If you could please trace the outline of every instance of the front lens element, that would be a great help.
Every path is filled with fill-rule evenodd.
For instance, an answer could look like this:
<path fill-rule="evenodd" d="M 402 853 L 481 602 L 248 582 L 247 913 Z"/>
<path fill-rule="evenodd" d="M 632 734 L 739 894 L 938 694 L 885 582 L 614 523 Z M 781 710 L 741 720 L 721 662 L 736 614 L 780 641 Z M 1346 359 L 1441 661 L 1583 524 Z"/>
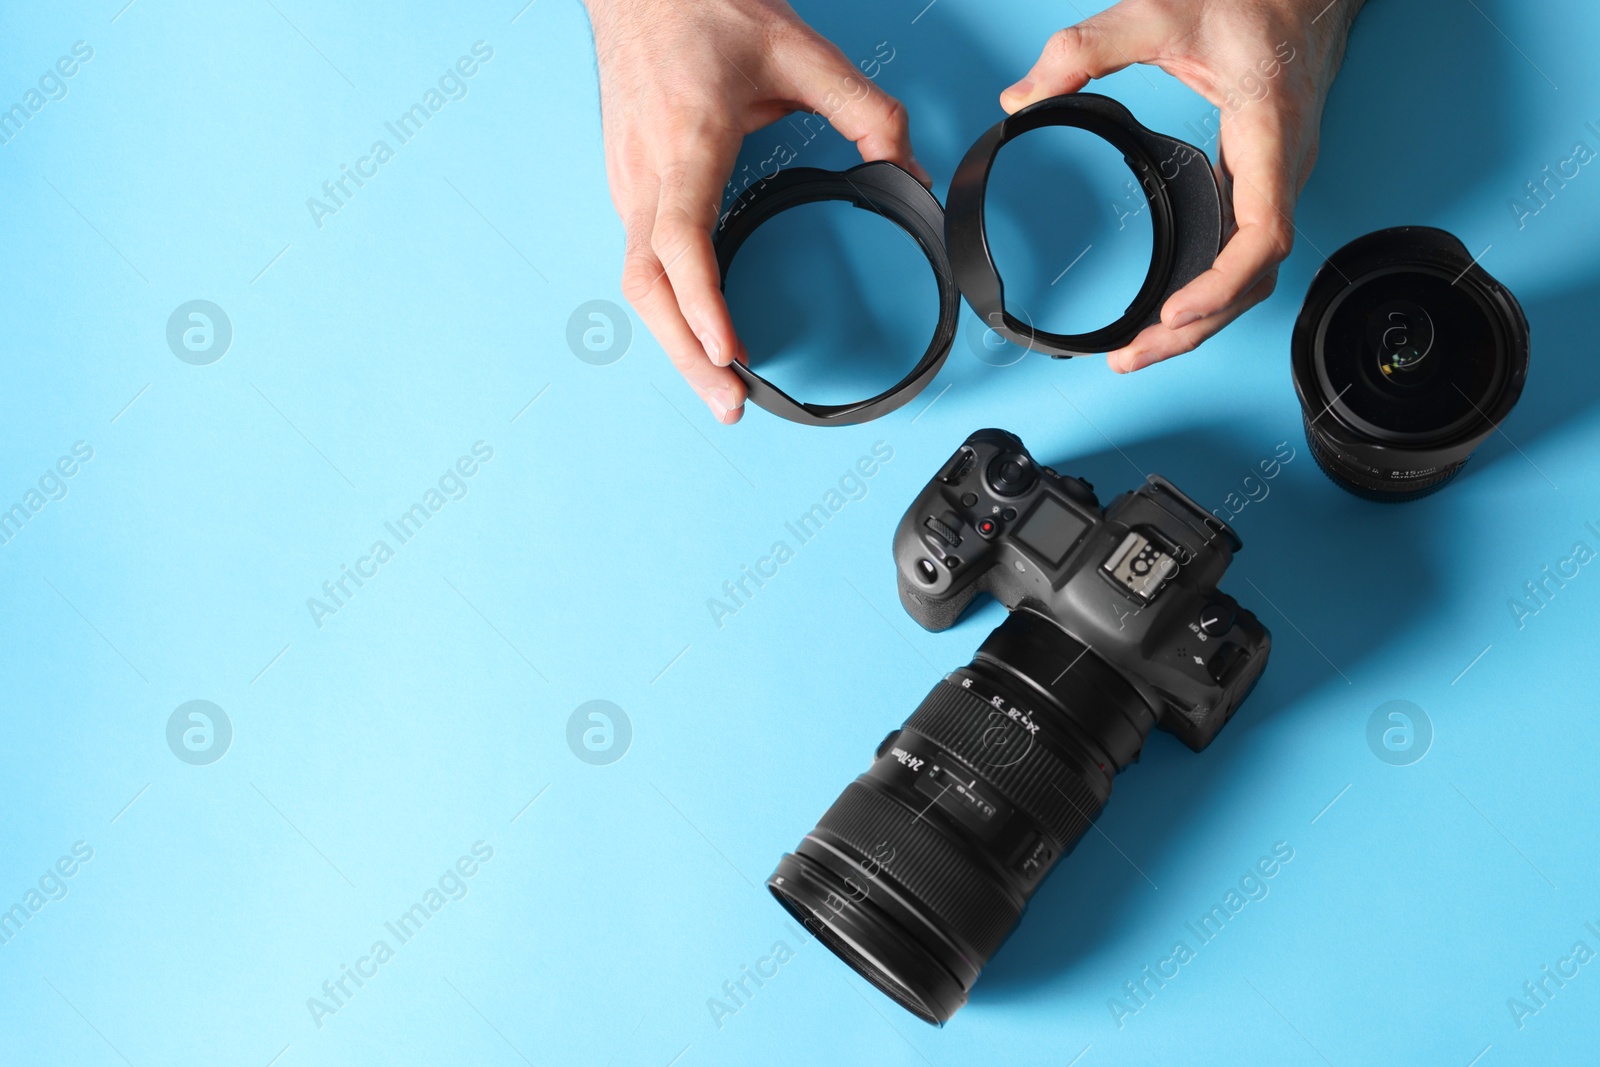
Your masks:
<path fill-rule="evenodd" d="M 1483 421 L 1479 413 L 1506 376 L 1505 337 L 1480 299 L 1467 288 L 1452 286 L 1449 276 L 1407 269 L 1360 280 L 1331 307 L 1319 351 L 1322 376 L 1340 414 L 1372 436 L 1400 441 L 1425 440 Z"/>
<path fill-rule="evenodd" d="M 1414 385 L 1425 381 L 1427 376 L 1421 365 L 1433 349 L 1436 338 L 1432 318 L 1424 307 L 1409 300 L 1399 299 L 1384 302 L 1368 318 L 1368 341 L 1378 357 L 1378 368 L 1384 379 L 1398 385 Z M 1428 369 L 1439 365 L 1437 360 Z"/>

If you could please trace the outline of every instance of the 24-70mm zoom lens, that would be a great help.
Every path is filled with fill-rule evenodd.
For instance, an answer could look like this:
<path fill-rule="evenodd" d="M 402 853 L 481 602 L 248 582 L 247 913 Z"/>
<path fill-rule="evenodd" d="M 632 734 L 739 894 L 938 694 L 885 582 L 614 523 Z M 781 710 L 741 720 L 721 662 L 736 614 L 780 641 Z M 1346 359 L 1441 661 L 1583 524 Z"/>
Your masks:
<path fill-rule="evenodd" d="M 1046 873 L 1079 841 L 1110 796 L 1113 775 L 1134 759 L 1156 720 L 1153 711 L 1118 673 L 1049 621 L 1024 610 L 1015 612 L 982 644 L 972 663 L 942 680 L 899 730 L 885 738 L 870 769 L 849 785 L 792 854 L 785 855 L 767 884 L 773 895 L 834 953 L 901 1005 L 929 1023 L 942 1024 L 963 1004 L 980 971 L 1010 933 Z"/>

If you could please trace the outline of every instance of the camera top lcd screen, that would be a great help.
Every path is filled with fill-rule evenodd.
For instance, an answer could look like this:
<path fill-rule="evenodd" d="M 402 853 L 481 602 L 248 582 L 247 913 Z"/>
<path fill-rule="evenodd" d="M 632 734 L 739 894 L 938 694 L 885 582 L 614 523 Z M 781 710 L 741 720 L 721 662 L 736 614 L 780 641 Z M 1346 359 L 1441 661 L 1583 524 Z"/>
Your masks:
<path fill-rule="evenodd" d="M 1016 532 L 1017 539 L 1039 556 L 1051 567 L 1059 566 L 1089 526 L 1088 521 L 1050 496 L 1044 496 Z"/>

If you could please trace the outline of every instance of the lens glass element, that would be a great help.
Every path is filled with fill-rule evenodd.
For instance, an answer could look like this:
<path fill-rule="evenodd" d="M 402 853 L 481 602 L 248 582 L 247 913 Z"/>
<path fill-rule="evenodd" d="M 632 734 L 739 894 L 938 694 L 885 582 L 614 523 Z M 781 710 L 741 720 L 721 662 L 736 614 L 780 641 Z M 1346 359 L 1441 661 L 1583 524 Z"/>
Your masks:
<path fill-rule="evenodd" d="M 1328 313 L 1320 342 L 1319 374 L 1336 410 L 1361 430 L 1398 441 L 1448 433 L 1480 418 L 1503 382 L 1508 369 L 1496 320 L 1471 286 L 1455 285 L 1449 278 L 1424 269 L 1404 268 L 1372 274 L 1343 293 Z"/>
<path fill-rule="evenodd" d="M 1379 370 L 1387 380 L 1398 385 L 1414 385 L 1423 383 L 1437 363 L 1422 367 L 1423 360 L 1431 353 L 1436 339 L 1432 320 L 1425 309 L 1409 300 L 1394 300 L 1379 306 L 1368 319 L 1369 340 L 1378 354 Z"/>

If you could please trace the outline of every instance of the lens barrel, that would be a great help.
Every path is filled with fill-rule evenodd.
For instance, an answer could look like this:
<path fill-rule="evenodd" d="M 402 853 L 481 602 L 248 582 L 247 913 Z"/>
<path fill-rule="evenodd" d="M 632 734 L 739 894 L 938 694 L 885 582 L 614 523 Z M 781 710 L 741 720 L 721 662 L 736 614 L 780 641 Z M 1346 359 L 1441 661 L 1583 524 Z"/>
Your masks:
<path fill-rule="evenodd" d="M 1363 498 L 1394 503 L 1426 496 L 1447 484 L 1519 400 L 1528 370 L 1530 330 L 1516 297 L 1475 262 L 1465 246 L 1449 232 L 1427 227 L 1398 227 L 1367 234 L 1336 251 L 1315 275 L 1292 334 L 1292 369 L 1310 451 L 1321 469 L 1338 485 Z"/>
<path fill-rule="evenodd" d="M 1156 720 L 1154 711 L 1121 676 L 1047 618 L 1019 609 L 988 637 L 969 665 L 942 679 L 902 727 L 885 738 L 870 769 L 850 784 L 793 853 L 785 855 L 767 884 L 776 898 L 834 953 L 907 1010 L 938 1026 L 963 1005 L 981 970 L 1011 932 L 1046 873 L 1079 841 L 1110 796 L 1113 775 L 1135 759 Z"/>

